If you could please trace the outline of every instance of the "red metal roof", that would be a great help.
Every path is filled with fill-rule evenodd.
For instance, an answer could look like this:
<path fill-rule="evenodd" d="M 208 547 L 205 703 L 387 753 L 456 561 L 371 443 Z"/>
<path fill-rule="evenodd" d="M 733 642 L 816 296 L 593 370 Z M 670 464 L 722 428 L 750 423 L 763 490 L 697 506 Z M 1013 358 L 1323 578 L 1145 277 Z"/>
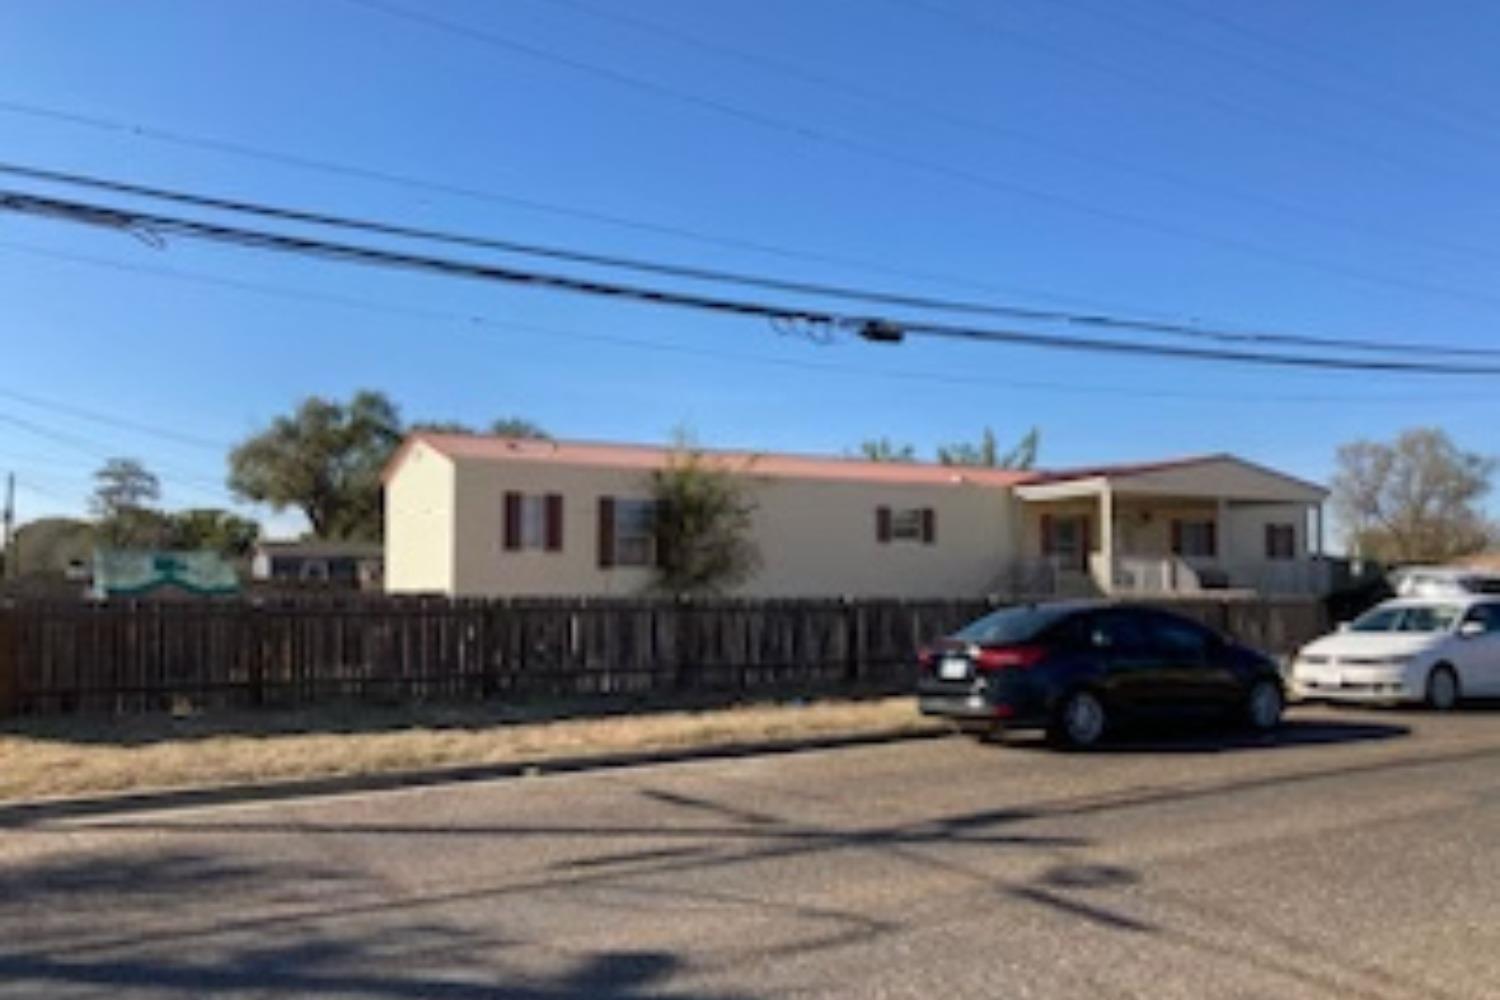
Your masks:
<path fill-rule="evenodd" d="M 710 460 L 758 476 L 903 484 L 947 484 L 970 483 L 992 486 L 1009 486 L 1035 480 L 1036 473 L 1014 470 L 952 466 L 915 462 L 874 462 L 862 459 L 761 452 L 696 449 Z M 503 461 L 649 470 L 663 467 L 674 452 L 673 448 L 630 444 L 521 439 L 507 437 L 420 432 L 409 436 L 384 470 L 384 478 L 389 479 L 414 443 L 419 441 L 456 460 Z"/>

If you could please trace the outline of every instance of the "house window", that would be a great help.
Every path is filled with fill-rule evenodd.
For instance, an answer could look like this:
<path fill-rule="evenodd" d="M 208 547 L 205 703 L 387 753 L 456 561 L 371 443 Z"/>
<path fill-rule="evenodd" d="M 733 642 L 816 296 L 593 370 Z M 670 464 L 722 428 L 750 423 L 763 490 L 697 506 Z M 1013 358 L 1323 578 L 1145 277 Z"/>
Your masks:
<path fill-rule="evenodd" d="M 1178 556 L 1202 558 L 1214 558 L 1217 554 L 1217 526 L 1213 520 L 1181 520 L 1173 522 L 1173 553 Z"/>
<path fill-rule="evenodd" d="M 521 503 L 520 534 L 521 549 L 540 549 L 544 547 L 546 522 L 545 498 L 540 495 L 529 494 L 523 495 Z"/>
<path fill-rule="evenodd" d="M 614 542 L 613 563 L 620 566 L 649 566 L 653 564 L 655 555 L 655 538 L 654 534 L 655 504 L 648 500 L 616 499 L 614 503 Z"/>
<path fill-rule="evenodd" d="M 882 544 L 893 542 L 911 542 L 931 545 L 935 543 L 936 529 L 935 509 L 931 508 L 896 508 L 881 506 L 876 510 L 876 540 Z"/>
<path fill-rule="evenodd" d="M 1087 565 L 1087 554 L 1091 544 L 1089 518 L 1083 515 L 1060 517 L 1044 515 L 1042 521 L 1042 555 L 1068 569 L 1085 569 Z"/>
<path fill-rule="evenodd" d="M 504 494 L 503 511 L 503 547 L 508 551 L 533 550 L 562 551 L 562 522 L 563 500 L 560 494 L 525 494 L 509 491 Z"/>
<path fill-rule="evenodd" d="M 1268 560 L 1291 560 L 1296 558 L 1296 533 L 1294 524 L 1266 524 L 1265 529 L 1265 555 Z"/>

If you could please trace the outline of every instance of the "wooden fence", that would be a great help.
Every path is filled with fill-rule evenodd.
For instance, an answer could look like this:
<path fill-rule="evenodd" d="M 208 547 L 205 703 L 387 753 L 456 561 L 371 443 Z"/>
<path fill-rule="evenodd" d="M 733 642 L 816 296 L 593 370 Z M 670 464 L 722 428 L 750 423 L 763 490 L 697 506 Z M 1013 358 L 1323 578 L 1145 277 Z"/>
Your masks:
<path fill-rule="evenodd" d="M 185 702 L 196 709 L 302 705 L 337 700 L 603 700 L 608 702 L 699 697 L 776 697 L 904 690 L 911 684 L 915 648 L 996 606 L 989 601 L 711 601 L 350 599 L 339 601 L 140 603 L 27 602 L 0 609 L 0 715 L 72 712 L 134 713 L 167 710 Z M 1289 648 L 1323 629 L 1319 606 L 1308 602 L 1232 603 L 1174 602 L 1173 607 L 1267 648 Z"/>

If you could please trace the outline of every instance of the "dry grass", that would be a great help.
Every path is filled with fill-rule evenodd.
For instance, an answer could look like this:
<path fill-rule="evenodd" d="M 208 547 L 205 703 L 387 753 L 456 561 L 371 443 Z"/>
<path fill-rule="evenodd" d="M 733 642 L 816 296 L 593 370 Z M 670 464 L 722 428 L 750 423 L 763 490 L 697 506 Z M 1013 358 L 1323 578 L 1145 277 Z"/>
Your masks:
<path fill-rule="evenodd" d="M 477 707 L 377 709 L 351 707 L 246 715 L 185 718 L 156 717 L 114 720 L 47 719 L 23 721 L 0 727 L 0 801 L 137 790 L 228 785 L 302 778 L 375 774 L 464 765 L 540 763 L 556 758 L 729 745 L 767 740 L 928 729 L 909 697 L 877 700 L 679 711 L 585 719 L 525 720 Z"/>

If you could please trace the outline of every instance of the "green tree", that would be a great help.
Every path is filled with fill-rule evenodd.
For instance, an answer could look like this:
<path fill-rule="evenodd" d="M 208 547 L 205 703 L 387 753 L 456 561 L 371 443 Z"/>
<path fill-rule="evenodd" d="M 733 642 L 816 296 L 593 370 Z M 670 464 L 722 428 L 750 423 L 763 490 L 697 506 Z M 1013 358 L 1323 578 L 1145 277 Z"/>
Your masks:
<path fill-rule="evenodd" d="M 315 537 L 325 539 L 379 539 L 383 533 L 381 472 L 403 435 L 397 407 L 381 392 L 360 391 L 346 404 L 316 397 L 305 400 L 293 414 L 276 418 L 269 427 L 237 446 L 230 456 L 229 486 L 240 498 L 268 504 L 278 511 L 294 506 L 306 515 Z"/>
<path fill-rule="evenodd" d="M 16 561 L 11 572 L 16 576 L 61 576 L 74 564 L 88 564 L 97 543 L 97 527 L 90 522 L 71 518 L 54 517 L 38 519 L 19 526 L 12 540 L 12 551 L 6 555 Z"/>
<path fill-rule="evenodd" d="M 1033 428 L 1010 450 L 1002 454 L 999 450 L 996 436 L 991 428 L 985 427 L 978 444 L 961 442 L 939 447 L 937 453 L 939 463 L 945 465 L 1028 470 L 1035 467 L 1040 441 L 1039 429 Z"/>
<path fill-rule="evenodd" d="M 684 440 L 675 450 L 666 467 L 651 474 L 651 487 L 654 503 L 654 530 L 657 548 L 657 589 L 674 594 L 712 594 L 727 591 L 750 577 L 760 565 L 760 552 L 752 537 L 752 517 L 756 506 L 751 497 L 749 484 L 741 473 L 711 460 Z"/>
<path fill-rule="evenodd" d="M 242 557 L 248 554 L 260 537 L 260 525 L 256 522 L 221 509 L 201 508 L 181 511 L 169 515 L 166 530 L 166 546 L 174 549 L 191 550 L 206 549 L 231 557 Z"/>
<path fill-rule="evenodd" d="M 160 499 L 160 482 L 139 460 L 131 458 L 111 458 L 94 474 L 95 488 L 88 504 L 97 521 L 97 539 L 103 545 L 114 548 L 131 547 L 152 547 L 160 545 L 164 518 L 152 505 Z"/>
<path fill-rule="evenodd" d="M 1360 440 L 1338 448 L 1331 503 L 1352 550 L 1369 559 L 1398 563 L 1443 561 L 1482 550 L 1492 543 L 1497 533 L 1478 504 L 1489 491 L 1497 466 L 1494 458 L 1459 449 L 1444 431 L 1436 428 L 1418 428 L 1403 432 L 1393 443 Z"/>
<path fill-rule="evenodd" d="M 551 436 L 545 430 L 535 423 L 526 419 L 512 416 L 500 418 L 492 422 L 489 433 L 496 435 L 515 438 L 545 440 L 550 440 Z"/>
<path fill-rule="evenodd" d="M 868 439 L 859 444 L 859 456 L 867 461 L 880 462 L 911 462 L 916 461 L 915 448 L 909 444 L 896 444 L 886 437 L 875 439 Z"/>

